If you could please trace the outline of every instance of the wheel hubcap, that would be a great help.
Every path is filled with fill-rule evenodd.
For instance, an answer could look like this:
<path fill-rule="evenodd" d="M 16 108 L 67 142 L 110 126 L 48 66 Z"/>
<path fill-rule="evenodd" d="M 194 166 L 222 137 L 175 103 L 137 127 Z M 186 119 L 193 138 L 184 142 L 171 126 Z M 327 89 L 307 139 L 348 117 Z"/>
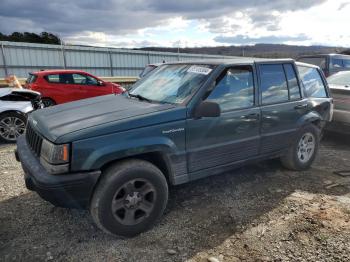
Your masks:
<path fill-rule="evenodd" d="M 124 225 L 135 225 L 141 222 L 149 216 L 152 211 L 154 207 L 156 196 L 156 191 L 153 185 L 148 181 L 144 179 L 136 179 L 127 182 L 120 187 L 119 187 L 114 196 L 111 205 L 112 212 L 115 219 L 120 223 Z"/>
<path fill-rule="evenodd" d="M 312 157 L 314 153 L 315 147 L 315 138 L 313 134 L 311 133 L 305 133 L 302 137 L 299 142 L 297 151 L 298 157 L 299 160 L 303 163 L 305 163 L 309 161 Z"/>
<path fill-rule="evenodd" d="M 6 117 L 0 120 L 0 136 L 5 139 L 9 141 L 15 141 L 18 137 L 24 133 L 25 129 L 25 125 L 24 121 L 19 118 L 15 117 Z"/>
<path fill-rule="evenodd" d="M 142 201 L 142 197 L 140 193 L 138 192 L 132 192 L 130 195 L 129 193 L 125 199 L 125 207 L 128 208 L 134 208 L 138 206 Z"/>

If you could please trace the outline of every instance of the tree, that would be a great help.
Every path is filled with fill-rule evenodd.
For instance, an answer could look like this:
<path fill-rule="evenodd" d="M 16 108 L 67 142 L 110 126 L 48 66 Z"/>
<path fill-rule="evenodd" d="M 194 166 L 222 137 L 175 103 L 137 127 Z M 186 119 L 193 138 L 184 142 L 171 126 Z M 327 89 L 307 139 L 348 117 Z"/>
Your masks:
<path fill-rule="evenodd" d="M 43 32 L 39 34 L 28 32 L 20 33 L 22 32 L 14 32 L 11 34 L 7 35 L 3 34 L 0 32 L 0 41 L 4 41 L 23 42 L 33 43 L 52 44 L 60 44 L 61 42 L 60 38 L 52 33 L 47 32 Z"/>

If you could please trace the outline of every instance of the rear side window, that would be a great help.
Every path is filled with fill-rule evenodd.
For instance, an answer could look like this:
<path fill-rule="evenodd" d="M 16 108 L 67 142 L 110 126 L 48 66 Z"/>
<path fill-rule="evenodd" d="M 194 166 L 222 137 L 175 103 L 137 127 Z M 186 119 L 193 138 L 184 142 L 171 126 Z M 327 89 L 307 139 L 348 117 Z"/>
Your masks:
<path fill-rule="evenodd" d="M 294 68 L 292 65 L 293 64 L 283 64 L 286 75 L 288 83 L 289 95 L 290 100 L 294 100 L 299 99 L 301 98 L 300 89 L 296 75 Z"/>
<path fill-rule="evenodd" d="M 331 60 L 331 64 L 333 68 L 350 68 L 350 59 L 344 59 L 336 58 L 332 58 Z"/>
<path fill-rule="evenodd" d="M 344 67 L 350 69 L 350 59 L 344 59 L 343 62 Z"/>
<path fill-rule="evenodd" d="M 283 65 L 282 64 L 260 65 L 261 88 L 262 104 L 270 104 L 275 103 L 284 102 L 289 100 L 288 95 L 288 89 L 286 77 L 284 71 Z"/>
<path fill-rule="evenodd" d="M 332 58 L 331 60 L 331 64 L 333 68 L 342 68 L 343 66 L 343 60 L 341 59 Z"/>
<path fill-rule="evenodd" d="M 59 74 L 51 74 L 53 75 L 49 75 L 45 76 L 45 78 L 48 82 L 53 83 L 60 83 L 59 76 Z"/>
<path fill-rule="evenodd" d="M 299 73 L 301 78 L 301 80 L 305 88 L 305 95 L 308 97 L 322 98 L 327 97 L 326 87 L 325 86 L 321 76 L 319 72 L 316 68 L 311 68 L 302 66 L 298 66 Z"/>
<path fill-rule="evenodd" d="M 74 84 L 74 80 L 73 79 L 72 74 L 65 73 L 63 74 L 53 74 L 47 75 L 44 77 L 48 82 L 52 83 L 69 84 Z"/>
<path fill-rule="evenodd" d="M 322 69 L 325 70 L 326 68 L 326 58 L 324 57 L 304 57 L 306 58 L 302 58 L 298 59 L 298 61 L 306 63 L 311 64 L 318 66 Z"/>

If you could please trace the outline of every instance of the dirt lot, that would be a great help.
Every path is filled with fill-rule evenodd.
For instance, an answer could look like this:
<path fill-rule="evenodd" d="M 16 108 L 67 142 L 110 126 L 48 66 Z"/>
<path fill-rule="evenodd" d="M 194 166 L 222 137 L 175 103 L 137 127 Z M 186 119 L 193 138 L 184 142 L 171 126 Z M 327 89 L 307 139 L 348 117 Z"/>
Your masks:
<path fill-rule="evenodd" d="M 226 261 L 350 261 L 350 177 L 343 177 L 332 173 L 339 170 L 350 170 L 350 141 L 349 137 L 335 135 L 326 137 L 322 143 L 319 155 L 311 170 L 304 172 L 293 172 L 283 169 L 277 161 L 268 161 L 171 189 L 169 202 L 166 213 L 160 223 L 150 231 L 132 239 L 121 240 L 104 234 L 94 226 L 88 212 L 84 211 L 56 208 L 39 198 L 36 194 L 25 189 L 20 166 L 16 163 L 12 153 L 14 146 L 0 145 L 0 261 L 46 261 L 50 260 L 71 261 Z"/>

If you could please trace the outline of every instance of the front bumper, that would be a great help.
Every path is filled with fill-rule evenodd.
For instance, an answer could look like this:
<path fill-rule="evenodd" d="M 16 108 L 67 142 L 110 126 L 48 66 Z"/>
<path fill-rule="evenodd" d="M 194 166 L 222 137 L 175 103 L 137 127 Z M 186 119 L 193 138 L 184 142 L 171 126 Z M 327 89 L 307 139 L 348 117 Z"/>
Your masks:
<path fill-rule="evenodd" d="M 24 176 L 26 187 L 30 190 L 35 191 L 45 200 L 56 206 L 74 208 L 87 208 L 95 186 L 101 173 L 100 171 L 77 173 L 58 175 L 52 175 L 48 173 L 40 163 L 38 158 L 33 154 L 26 141 L 25 136 L 22 136 L 17 139 L 17 148 L 15 151 L 16 158 L 21 164 L 24 172 Z"/>

